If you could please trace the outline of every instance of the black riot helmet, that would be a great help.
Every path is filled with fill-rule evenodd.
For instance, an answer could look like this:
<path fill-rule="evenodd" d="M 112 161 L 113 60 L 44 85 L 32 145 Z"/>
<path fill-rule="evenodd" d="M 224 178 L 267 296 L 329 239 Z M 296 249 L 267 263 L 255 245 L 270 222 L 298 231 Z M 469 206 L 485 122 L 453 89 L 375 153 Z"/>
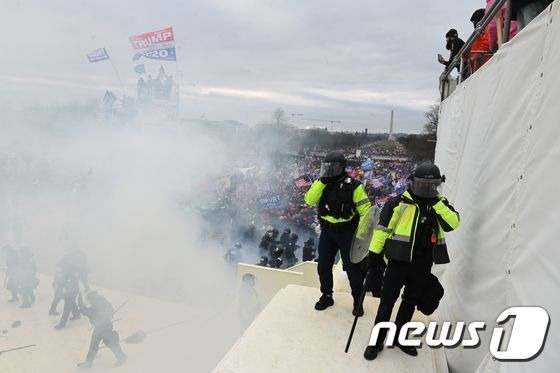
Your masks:
<path fill-rule="evenodd" d="M 328 178 L 332 177 L 341 176 L 345 171 L 346 163 L 346 159 L 343 153 L 339 151 L 333 151 L 328 153 L 322 163 L 319 178 Z"/>
<path fill-rule="evenodd" d="M 442 176 L 438 167 L 430 162 L 424 162 L 417 166 L 413 175 L 413 180 L 411 190 L 414 195 L 424 198 L 434 198 L 438 196 L 438 192 L 437 188 L 445 181 L 445 176 Z"/>

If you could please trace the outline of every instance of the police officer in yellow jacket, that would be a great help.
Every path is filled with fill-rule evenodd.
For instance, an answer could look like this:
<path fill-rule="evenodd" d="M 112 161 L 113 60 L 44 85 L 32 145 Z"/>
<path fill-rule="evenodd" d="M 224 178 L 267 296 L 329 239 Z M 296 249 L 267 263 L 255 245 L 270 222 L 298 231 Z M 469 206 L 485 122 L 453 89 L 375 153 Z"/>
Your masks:
<path fill-rule="evenodd" d="M 411 188 L 402 194 L 387 201 L 382 210 L 378 224 L 375 228 L 368 258 L 368 266 L 376 266 L 384 255 L 387 261 L 387 268 L 385 272 L 379 305 L 375 323 L 385 322 L 390 320 L 393 307 L 400 294 L 404 285 L 402 300 L 396 317 L 397 335 L 402 326 L 411 320 L 415 309 L 428 287 L 432 263 L 441 264 L 449 262 L 444 233 L 456 229 L 459 225 L 459 215 L 444 197 L 439 194 L 437 189 L 445 177 L 441 176 L 439 168 L 430 162 L 419 164 L 413 175 Z M 373 360 L 382 349 L 387 332 L 386 329 L 382 329 L 375 344 L 367 347 L 363 356 L 368 360 Z M 419 352 L 413 347 L 401 346 L 396 342 L 396 346 L 409 355 L 416 356 Z"/>
<path fill-rule="evenodd" d="M 363 308 L 359 301 L 362 288 L 363 277 L 359 265 L 350 262 L 350 250 L 353 238 L 360 219 L 366 215 L 371 206 L 362 184 L 358 181 L 348 176 L 345 171 L 346 160 L 342 152 L 334 151 L 327 154 L 321 165 L 319 179 L 315 181 L 305 195 L 305 202 L 309 205 L 314 206 L 318 205 L 318 213 L 321 230 L 318 247 L 318 273 L 321 285 L 322 296 L 315 305 L 315 310 L 323 310 L 333 305 L 333 277 L 332 270 L 337 252 L 340 252 L 341 259 L 349 280 L 354 300 L 353 315 L 363 316 Z"/>

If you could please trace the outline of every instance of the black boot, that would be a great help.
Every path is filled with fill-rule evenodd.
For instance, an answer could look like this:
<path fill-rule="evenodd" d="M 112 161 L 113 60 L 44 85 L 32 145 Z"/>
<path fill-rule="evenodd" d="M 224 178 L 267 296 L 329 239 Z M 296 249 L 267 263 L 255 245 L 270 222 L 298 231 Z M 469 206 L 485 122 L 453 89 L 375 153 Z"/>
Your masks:
<path fill-rule="evenodd" d="M 315 307 L 316 310 L 324 310 L 334 304 L 334 301 L 332 297 L 332 294 L 323 294 L 320 298 L 318 302 L 316 302 Z"/>
<path fill-rule="evenodd" d="M 413 346 L 403 346 L 397 343 L 397 344 L 394 345 L 399 348 L 405 353 L 408 355 L 413 356 L 417 356 L 418 354 L 417 348 Z"/>
<path fill-rule="evenodd" d="M 373 345 L 375 346 L 367 346 L 364 352 L 364 357 L 366 360 L 370 360 L 370 361 L 375 359 L 380 351 L 383 349 L 383 345 L 379 346 Z"/>
<path fill-rule="evenodd" d="M 352 315 L 360 317 L 364 315 L 364 313 L 363 304 L 360 304 L 359 300 L 355 300 L 354 299 Z"/>

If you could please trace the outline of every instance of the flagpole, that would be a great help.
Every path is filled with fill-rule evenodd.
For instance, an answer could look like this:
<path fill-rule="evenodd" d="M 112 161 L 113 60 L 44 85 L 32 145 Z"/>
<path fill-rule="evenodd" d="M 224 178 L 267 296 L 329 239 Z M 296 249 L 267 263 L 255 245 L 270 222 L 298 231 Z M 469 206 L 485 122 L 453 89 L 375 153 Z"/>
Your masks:
<path fill-rule="evenodd" d="M 175 54 L 176 74 L 177 95 L 176 117 L 177 121 L 181 120 L 180 119 L 180 89 L 181 87 L 179 79 L 180 79 L 179 73 L 179 69 L 177 59 L 177 51 Z M 176 46 L 176 52 L 179 48 L 179 46 Z"/>
<path fill-rule="evenodd" d="M 121 86 L 123 98 L 123 102 L 124 100 L 125 94 L 125 90 L 123 82 L 117 69 L 112 60 L 112 58 L 109 58 L 111 64 L 116 74 Z"/>

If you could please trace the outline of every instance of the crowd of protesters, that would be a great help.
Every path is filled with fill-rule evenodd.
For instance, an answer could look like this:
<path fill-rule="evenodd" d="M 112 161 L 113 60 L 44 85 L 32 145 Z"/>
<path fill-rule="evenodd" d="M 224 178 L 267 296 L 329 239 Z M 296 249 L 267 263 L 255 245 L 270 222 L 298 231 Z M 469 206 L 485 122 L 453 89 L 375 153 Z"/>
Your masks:
<path fill-rule="evenodd" d="M 140 77 L 137 83 L 137 96 L 139 102 L 148 102 L 154 99 L 169 99 L 171 98 L 174 85 L 174 81 L 172 76 L 166 74 L 162 65 L 159 70 L 157 77 L 153 78 L 149 74 L 146 80 L 142 77 Z"/>
<path fill-rule="evenodd" d="M 216 180 L 214 185 L 219 202 L 206 215 L 212 222 L 211 227 L 224 227 L 223 232 L 213 231 L 225 246 L 227 242 L 235 242 L 225 255 L 227 261 L 233 263 L 255 260 L 261 265 L 277 268 L 285 268 L 297 263 L 300 259 L 313 257 L 318 235 L 320 229 L 315 209 L 305 204 L 304 197 L 305 192 L 318 175 L 323 152 L 315 150 L 302 152 L 307 155 L 286 155 L 283 159 L 275 161 L 272 168 L 268 164 L 258 165 L 244 164 L 231 173 Z M 381 207 L 390 198 L 404 192 L 414 165 L 407 157 L 406 151 L 398 142 L 381 141 L 360 148 L 350 147 L 342 149 L 351 161 L 346 170 L 350 176 L 362 182 L 371 201 Z"/>

